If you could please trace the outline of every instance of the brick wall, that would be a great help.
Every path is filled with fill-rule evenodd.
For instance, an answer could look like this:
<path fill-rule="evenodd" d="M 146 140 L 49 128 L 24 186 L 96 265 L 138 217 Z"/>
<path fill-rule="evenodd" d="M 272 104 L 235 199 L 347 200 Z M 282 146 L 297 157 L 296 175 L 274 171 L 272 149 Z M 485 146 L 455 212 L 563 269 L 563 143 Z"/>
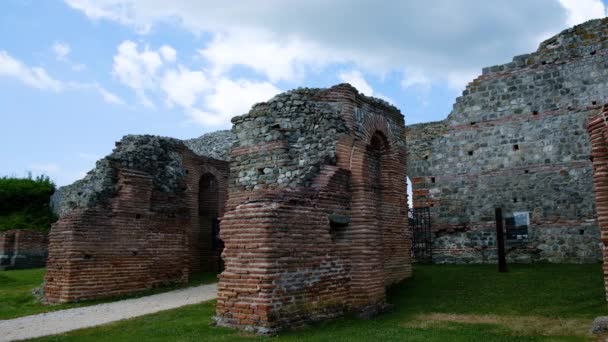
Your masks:
<path fill-rule="evenodd" d="M 20 229 L 18 230 L 11 230 L 0 233 L 0 270 L 22 269 L 31 268 L 44 267 L 46 263 L 47 253 L 47 247 L 48 241 L 47 234 L 34 230 Z"/>
<path fill-rule="evenodd" d="M 603 270 L 605 283 L 606 295 L 608 300 L 608 105 L 604 105 L 603 112 L 591 119 L 588 125 L 588 130 L 591 141 L 593 169 L 593 177 L 594 191 L 596 202 L 597 218 L 599 223 L 601 235 L 603 258 Z"/>
<path fill-rule="evenodd" d="M 153 186 L 153 178 L 149 173 L 126 168 L 118 163 L 114 163 L 117 192 L 109 198 L 90 207 L 78 208 L 63 215 L 50 231 L 49 255 L 45 285 L 45 298 L 50 303 L 67 302 L 126 294 L 170 283 L 182 283 L 187 281 L 189 274 L 203 270 L 216 270 L 220 251 L 212 248 L 210 227 L 202 222 L 199 212 L 199 186 L 202 175 L 214 175 L 217 184 L 215 210 L 220 216 L 223 211 L 222 201 L 225 197 L 228 170 L 226 162 L 198 156 L 182 145 L 174 152 L 179 154 L 185 176 L 181 178 L 175 191 L 162 191 Z"/>
<path fill-rule="evenodd" d="M 256 105 L 248 115 L 233 119 L 234 131 L 238 137 L 232 152 L 227 210 L 221 222 L 221 236 L 225 243 L 223 256 L 226 269 L 220 276 L 216 320 L 221 325 L 265 333 L 354 312 L 367 316 L 380 312 L 386 307 L 385 286 L 403 279 L 411 275 L 409 234 L 407 230 L 406 203 L 405 147 L 403 118 L 397 109 L 381 101 L 365 97 L 348 85 L 340 85 L 327 89 L 300 89 L 279 95 L 266 103 Z"/>

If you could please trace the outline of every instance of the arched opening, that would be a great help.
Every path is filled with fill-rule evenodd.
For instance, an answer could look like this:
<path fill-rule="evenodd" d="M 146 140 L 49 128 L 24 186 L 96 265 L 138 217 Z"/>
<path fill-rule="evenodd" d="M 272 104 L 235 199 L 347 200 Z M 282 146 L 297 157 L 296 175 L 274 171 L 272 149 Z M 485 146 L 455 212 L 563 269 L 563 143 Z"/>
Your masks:
<path fill-rule="evenodd" d="M 383 160 L 388 151 L 388 145 L 386 137 L 380 132 L 376 132 L 372 137 L 368 146 L 367 147 L 367 161 L 368 183 L 371 188 L 377 209 L 381 203 L 384 186 L 383 177 Z"/>
<path fill-rule="evenodd" d="M 219 186 L 217 178 L 212 173 L 206 173 L 201 176 L 199 183 L 199 221 L 201 232 L 201 244 L 205 247 L 201 256 L 203 267 L 205 263 L 219 272 L 223 269 L 222 261 L 220 256 L 224 246 L 223 242 L 220 238 L 220 230 L 218 217 L 220 205 Z"/>
<path fill-rule="evenodd" d="M 413 192 L 411 179 L 408 177 L 406 177 L 407 190 L 408 202 L 408 208 L 411 209 L 413 208 Z"/>
<path fill-rule="evenodd" d="M 382 261 L 381 268 L 385 269 L 387 258 L 385 254 L 390 252 L 390 247 L 387 247 L 386 240 L 391 238 L 391 234 L 387 230 L 387 224 L 392 215 L 389 208 L 387 212 L 385 197 L 390 191 L 388 181 L 390 169 L 387 164 L 389 151 L 388 140 L 382 132 L 377 131 L 372 136 L 369 143 L 366 148 L 366 160 L 367 178 L 370 200 L 371 200 L 370 207 L 373 211 L 375 240 L 373 243 L 377 244 L 377 248 L 381 251 Z"/>

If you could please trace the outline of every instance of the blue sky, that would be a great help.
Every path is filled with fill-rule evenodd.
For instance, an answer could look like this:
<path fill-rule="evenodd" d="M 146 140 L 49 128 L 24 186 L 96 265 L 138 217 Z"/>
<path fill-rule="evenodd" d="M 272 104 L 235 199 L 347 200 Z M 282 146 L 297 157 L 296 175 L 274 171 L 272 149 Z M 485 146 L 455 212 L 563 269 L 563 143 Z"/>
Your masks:
<path fill-rule="evenodd" d="M 534 51 L 541 41 L 577 23 L 606 15 L 606 4 L 599 0 L 528 0 L 494 1 L 480 0 L 388 1 L 384 3 L 364 0 L 254 1 L 235 0 L 224 4 L 217 1 L 191 0 L 162 1 L 158 0 L 4 0 L 0 4 L 0 107 L 2 130 L 0 137 L 0 175 L 46 174 L 60 185 L 70 184 L 92 168 L 96 160 L 111 152 L 115 142 L 126 134 L 154 134 L 185 139 L 230 126 L 229 117 L 245 113 L 253 103 L 266 100 L 279 92 L 302 86 L 325 87 L 347 81 L 366 94 L 383 98 L 400 108 L 408 124 L 443 119 L 449 114 L 455 98 L 483 67 L 508 62 L 515 55 Z"/>

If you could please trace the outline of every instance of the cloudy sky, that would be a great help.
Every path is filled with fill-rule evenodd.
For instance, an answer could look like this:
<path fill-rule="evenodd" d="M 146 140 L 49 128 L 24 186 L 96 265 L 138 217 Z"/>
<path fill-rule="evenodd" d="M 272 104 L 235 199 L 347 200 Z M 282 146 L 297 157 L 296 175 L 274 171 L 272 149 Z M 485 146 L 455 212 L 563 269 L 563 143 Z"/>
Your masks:
<path fill-rule="evenodd" d="M 323 87 L 347 81 L 366 94 L 386 99 L 402 110 L 408 124 L 443 119 L 449 114 L 454 100 L 483 67 L 508 62 L 516 55 L 534 51 L 542 40 L 585 20 L 606 16 L 606 0 L 441 0 L 419 1 L 328 0 L 287 1 L 283 0 L 246 1 L 166 0 L 3 0 L 0 5 L 0 175 L 47 174 L 60 185 L 68 184 L 84 175 L 99 158 L 111 152 L 115 142 L 126 134 L 153 134 L 182 138 L 196 137 L 207 132 L 230 127 L 230 117 L 246 113 L 253 103 L 268 99 L 277 93 L 301 86 Z"/>

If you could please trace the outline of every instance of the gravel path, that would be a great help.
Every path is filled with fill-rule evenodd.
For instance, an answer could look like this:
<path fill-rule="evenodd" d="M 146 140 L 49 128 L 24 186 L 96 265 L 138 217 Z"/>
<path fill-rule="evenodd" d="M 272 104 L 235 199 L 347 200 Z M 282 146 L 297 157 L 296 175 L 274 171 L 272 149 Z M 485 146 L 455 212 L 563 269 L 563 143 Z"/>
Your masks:
<path fill-rule="evenodd" d="M 0 342 L 26 339 L 62 333 L 73 330 L 96 326 L 108 323 L 180 307 L 185 305 L 194 304 L 216 298 L 216 284 L 209 284 L 162 293 L 139 298 L 130 299 L 109 303 L 52 312 L 28 316 L 7 320 L 0 320 Z"/>

